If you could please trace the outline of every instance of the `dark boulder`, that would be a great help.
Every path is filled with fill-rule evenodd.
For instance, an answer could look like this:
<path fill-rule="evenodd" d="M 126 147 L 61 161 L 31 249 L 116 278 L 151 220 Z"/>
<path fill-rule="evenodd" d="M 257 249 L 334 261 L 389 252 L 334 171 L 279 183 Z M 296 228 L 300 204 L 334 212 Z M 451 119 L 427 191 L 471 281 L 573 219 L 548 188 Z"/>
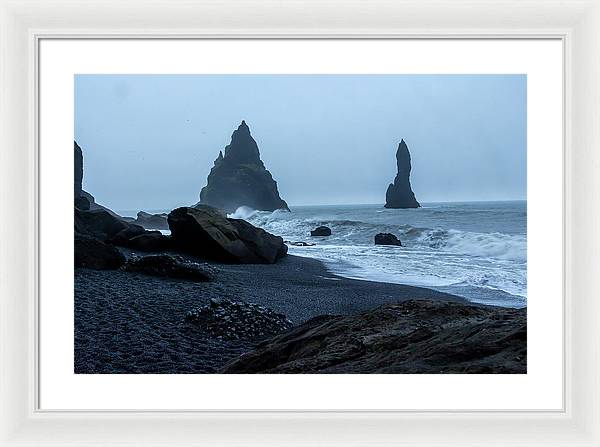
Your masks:
<path fill-rule="evenodd" d="M 286 254 L 287 250 L 282 238 L 271 234 L 244 221 L 236 219 L 228 219 L 217 210 L 211 207 L 201 205 L 193 208 L 184 207 L 173 210 L 168 216 L 168 221 L 171 232 L 171 237 L 175 248 L 208 259 L 233 263 L 273 263 Z"/>
<path fill-rule="evenodd" d="M 149 252 L 157 252 L 171 249 L 172 246 L 170 237 L 164 235 L 158 231 L 145 231 L 144 233 L 133 237 L 126 242 L 127 247 L 137 250 Z"/>
<path fill-rule="evenodd" d="M 325 226 L 320 226 L 311 231 L 311 236 L 329 236 L 333 233 L 332 232 L 330 228 Z"/>
<path fill-rule="evenodd" d="M 394 235 L 390 233 L 379 233 L 375 235 L 374 240 L 375 245 L 383 245 L 402 246 L 401 241 Z"/>
<path fill-rule="evenodd" d="M 74 262 L 76 268 L 82 267 L 86 268 L 102 270 L 109 269 L 117 269 L 125 263 L 125 257 L 117 248 L 94 237 L 89 235 L 75 233 Z"/>
<path fill-rule="evenodd" d="M 236 229 L 240 238 L 252 252 L 258 255 L 268 263 L 274 263 L 287 254 L 288 248 L 283 242 L 283 238 L 275 236 L 261 228 L 255 227 L 247 221 L 240 219 L 227 219 Z"/>
<path fill-rule="evenodd" d="M 137 217 L 133 222 L 147 229 L 156 230 L 168 230 L 169 228 L 167 220 L 167 214 L 163 213 L 159 214 L 152 214 L 141 211 L 137 213 Z"/>
<path fill-rule="evenodd" d="M 389 185 L 386 194 L 386 199 L 385 208 L 419 208 L 420 205 L 416 199 L 411 187 L 410 181 L 411 165 L 411 157 L 407 146 L 403 139 L 402 139 L 398 147 L 396 155 L 397 165 L 397 174 L 394 180 L 394 183 Z"/>
<path fill-rule="evenodd" d="M 117 233 L 111 238 L 110 242 L 116 245 L 123 246 L 127 246 L 130 239 L 145 234 L 146 230 L 142 227 L 138 225 L 128 223 L 128 225 L 122 230 Z"/>
<path fill-rule="evenodd" d="M 129 223 L 117 217 L 102 209 L 98 209 L 85 211 L 75 208 L 75 234 L 82 234 L 91 236 L 101 241 L 120 246 L 139 250 L 152 252 L 168 250 L 171 248 L 171 241 L 170 237 L 163 235 L 158 231 L 148 231 L 138 225 Z"/>
<path fill-rule="evenodd" d="M 261 343 L 256 350 L 242 355 L 225 366 L 222 372 L 234 374 L 245 373 L 379 373 L 409 374 L 470 373 L 523 374 L 527 372 L 527 309 L 517 309 L 479 306 L 439 300 L 411 300 L 395 304 L 388 304 L 360 314 L 347 316 L 322 316 L 314 318 L 289 331 Z"/>
<path fill-rule="evenodd" d="M 203 282 L 210 281 L 212 272 L 211 269 L 198 263 L 184 260 L 181 257 L 164 254 L 152 255 L 141 257 L 135 257 L 127 261 L 123 267 L 124 271 L 144 273 L 151 276 L 166 277 L 178 279 L 186 279 L 194 281 Z"/>
<path fill-rule="evenodd" d="M 259 150 L 256 142 L 252 137 L 247 124 L 243 120 L 239 127 L 233 133 L 230 144 L 225 147 L 225 154 L 220 152 L 208 177 L 206 186 L 200 192 L 200 204 L 209 205 L 231 213 L 241 206 L 246 206 L 256 210 L 273 211 L 279 209 L 289 210 L 285 201 L 280 198 L 276 183 L 260 158 Z"/>
<path fill-rule="evenodd" d="M 102 209 L 90 210 L 82 210 L 75 208 L 75 231 L 79 233 L 91 235 L 103 241 L 108 241 L 122 231 L 128 228 L 129 224 Z"/>

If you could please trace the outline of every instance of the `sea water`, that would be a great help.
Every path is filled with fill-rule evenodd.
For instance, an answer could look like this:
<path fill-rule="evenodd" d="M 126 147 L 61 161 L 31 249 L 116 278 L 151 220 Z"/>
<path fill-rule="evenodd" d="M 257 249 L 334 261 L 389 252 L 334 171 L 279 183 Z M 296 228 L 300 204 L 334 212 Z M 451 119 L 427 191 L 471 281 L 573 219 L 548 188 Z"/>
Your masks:
<path fill-rule="evenodd" d="M 510 307 L 526 306 L 527 276 L 527 240 L 526 233 L 527 207 L 525 201 L 506 202 L 434 203 L 424 203 L 420 209 L 386 209 L 381 205 L 307 206 L 291 207 L 291 211 L 260 212 L 242 206 L 229 217 L 241 218 L 289 241 L 302 241 L 316 244 L 308 247 L 289 245 L 289 254 L 315 258 L 323 261 L 330 271 L 344 277 L 375 281 L 421 286 L 461 296 L 473 302 Z M 376 233 L 393 233 L 402 241 L 402 247 L 373 245 Z M 333 235 L 326 237 L 310 237 L 310 231 L 321 224 L 330 227 Z"/>

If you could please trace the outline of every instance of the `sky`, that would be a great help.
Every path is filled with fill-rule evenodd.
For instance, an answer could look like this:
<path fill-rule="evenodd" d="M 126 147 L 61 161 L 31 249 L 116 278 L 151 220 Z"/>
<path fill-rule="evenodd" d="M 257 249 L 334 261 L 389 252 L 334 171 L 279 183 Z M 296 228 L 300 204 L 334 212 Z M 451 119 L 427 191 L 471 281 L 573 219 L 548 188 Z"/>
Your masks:
<path fill-rule="evenodd" d="M 197 203 L 200 191 L 218 154 L 230 141 L 232 133 L 244 119 L 258 145 L 262 159 L 278 184 L 280 195 L 290 206 L 326 204 L 384 204 L 386 188 L 396 174 L 395 154 L 401 138 L 407 142 L 412 158 L 411 184 L 420 203 L 449 201 L 526 200 L 526 75 L 75 75 L 75 138 L 84 153 L 84 189 L 96 197 L 97 202 L 116 210 L 165 210 Z"/>

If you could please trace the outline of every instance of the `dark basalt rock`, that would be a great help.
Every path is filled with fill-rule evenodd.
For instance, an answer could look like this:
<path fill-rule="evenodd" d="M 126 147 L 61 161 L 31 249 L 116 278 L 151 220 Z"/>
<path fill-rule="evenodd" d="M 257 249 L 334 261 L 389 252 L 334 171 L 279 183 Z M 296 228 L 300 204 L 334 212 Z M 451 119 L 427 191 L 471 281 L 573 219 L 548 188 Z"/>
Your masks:
<path fill-rule="evenodd" d="M 143 273 L 151 276 L 166 277 L 178 279 L 186 279 L 201 282 L 205 282 L 210 280 L 213 272 L 211 268 L 195 262 L 187 261 L 178 256 L 174 256 L 165 254 L 159 255 L 152 255 L 141 257 L 134 257 L 128 260 L 122 268 L 126 271 Z"/>
<path fill-rule="evenodd" d="M 129 227 L 129 224 L 102 209 L 90 210 L 82 210 L 75 208 L 75 232 L 85 234 L 91 235 L 103 241 L 109 241 L 118 234 Z"/>
<path fill-rule="evenodd" d="M 110 240 L 111 243 L 122 246 L 127 246 L 129 240 L 138 236 L 145 234 L 146 230 L 142 227 L 138 225 L 134 224 L 130 224 L 128 223 L 127 227 L 122 230 L 114 235 Z"/>
<path fill-rule="evenodd" d="M 186 207 L 179 208 L 169 212 L 168 219 L 172 240 L 175 248 L 203 258 L 232 263 L 274 263 L 287 253 L 287 248 L 281 237 L 275 236 L 240 219 L 228 219 L 216 209 L 206 205 L 198 205 L 194 208 Z"/>
<path fill-rule="evenodd" d="M 74 262 L 76 269 L 81 267 L 100 270 L 117 269 L 125 263 L 125 258 L 121 252 L 115 247 L 89 235 L 75 233 Z"/>
<path fill-rule="evenodd" d="M 79 145 L 74 141 L 74 199 L 77 200 L 81 196 L 82 192 L 83 168 L 83 156 L 82 151 Z"/>
<path fill-rule="evenodd" d="M 169 228 L 167 220 L 167 213 L 156 214 L 152 214 L 141 211 L 137 213 L 137 218 L 132 222 L 143 227 L 147 229 L 156 230 L 168 230 Z"/>
<path fill-rule="evenodd" d="M 311 231 L 311 236 L 329 236 L 333 233 L 332 232 L 330 228 L 325 226 L 320 226 Z"/>
<path fill-rule="evenodd" d="M 89 210 L 91 205 L 91 204 L 87 197 L 83 196 L 78 197 L 74 199 L 74 204 L 75 208 L 82 210 Z"/>
<path fill-rule="evenodd" d="M 169 250 L 172 246 L 170 237 L 164 235 L 157 231 L 148 231 L 138 225 L 129 223 L 117 217 L 102 209 L 84 211 L 76 208 L 75 211 L 75 234 L 83 234 L 91 236 L 103 242 L 139 250 L 152 252 Z"/>
<path fill-rule="evenodd" d="M 391 373 L 400 374 L 423 373 L 431 374 L 448 373 L 506 373 L 523 374 L 527 372 L 526 309 L 518 309 L 477 306 L 445 301 L 413 300 L 394 304 L 389 304 L 352 316 L 318 316 L 289 331 L 261 343 L 255 351 L 244 354 L 224 367 L 223 373 Z"/>
<path fill-rule="evenodd" d="M 125 245 L 130 248 L 137 250 L 149 252 L 156 252 L 168 250 L 172 248 L 171 237 L 164 235 L 158 231 L 145 231 L 143 234 L 135 236 L 125 242 Z"/>
<path fill-rule="evenodd" d="M 249 249 L 261 258 L 268 263 L 274 263 L 287 254 L 288 248 L 284 243 L 282 238 L 269 233 L 261 228 L 255 227 L 246 220 L 229 218 L 228 220 L 236 229 L 240 237 Z"/>
<path fill-rule="evenodd" d="M 385 208 L 419 208 L 420 205 L 416 199 L 410 184 L 411 160 L 409 151 L 407 146 L 402 138 L 396 154 L 397 164 L 397 174 L 394 180 L 394 183 L 389 185 L 386 194 L 386 201 Z"/>
<path fill-rule="evenodd" d="M 129 223 L 109 209 L 95 203 L 94 197 L 82 189 L 83 165 L 83 157 L 81 149 L 75 142 L 74 223 L 74 235 L 75 241 L 74 248 L 75 266 L 99 269 L 117 269 L 125 262 L 125 258 L 115 245 L 147 251 L 159 251 L 168 249 L 170 245 L 170 239 L 159 232 L 148 232 L 141 226 Z"/>
<path fill-rule="evenodd" d="M 255 140 L 251 136 L 248 126 L 243 120 L 237 130 L 233 132 L 231 142 L 225 149 L 225 154 L 220 152 L 208 177 L 206 186 L 200 192 L 200 204 L 209 205 L 224 210 L 229 213 L 234 212 L 238 207 L 247 206 L 255 210 L 272 211 L 279 209 L 289 210 L 285 201 L 280 198 L 276 183 L 260 158 L 259 150 Z"/>
<path fill-rule="evenodd" d="M 244 339 L 248 340 L 269 337 L 282 332 L 292 327 L 292 322 L 284 315 L 262 306 L 252 303 L 222 299 L 211 299 L 210 304 L 188 312 L 185 320 L 200 327 L 210 335 L 217 338 L 233 340 Z"/>
<path fill-rule="evenodd" d="M 401 241 L 394 235 L 390 233 L 379 233 L 375 235 L 374 240 L 375 245 L 383 245 L 402 246 Z"/>

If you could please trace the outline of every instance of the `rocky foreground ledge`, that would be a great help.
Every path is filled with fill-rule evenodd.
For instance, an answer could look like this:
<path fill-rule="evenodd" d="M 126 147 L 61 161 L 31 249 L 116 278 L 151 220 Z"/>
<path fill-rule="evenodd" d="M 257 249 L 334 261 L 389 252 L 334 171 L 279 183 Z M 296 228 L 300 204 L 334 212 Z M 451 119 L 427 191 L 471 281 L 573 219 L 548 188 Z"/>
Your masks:
<path fill-rule="evenodd" d="M 244 354 L 224 367 L 222 373 L 454 373 L 526 373 L 526 310 L 472 305 L 436 300 L 410 300 L 394 304 L 387 304 L 372 310 L 349 316 L 320 316 L 307 321 L 299 326 L 260 344 L 255 351 Z"/>

